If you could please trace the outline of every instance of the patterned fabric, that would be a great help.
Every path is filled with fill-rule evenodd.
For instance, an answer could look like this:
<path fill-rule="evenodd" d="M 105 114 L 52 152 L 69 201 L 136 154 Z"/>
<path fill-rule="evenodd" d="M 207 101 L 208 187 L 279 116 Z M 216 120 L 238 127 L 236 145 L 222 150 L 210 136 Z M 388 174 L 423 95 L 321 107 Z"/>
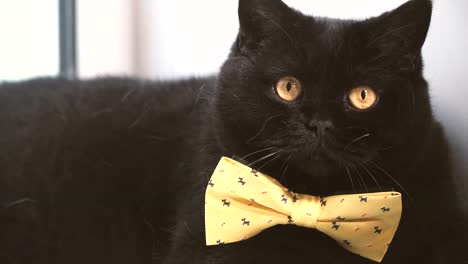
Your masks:
<path fill-rule="evenodd" d="M 206 245 L 218 245 L 241 241 L 256 235 L 261 231 L 279 224 L 290 224 L 315 229 L 326 234 L 334 239 L 344 248 L 354 253 L 377 262 L 382 260 L 391 242 L 399 224 L 402 209 L 401 194 L 394 192 L 342 195 L 320 198 L 321 197 L 293 193 L 272 178 L 235 161 L 231 159 L 223 157 L 216 168 L 207 187 L 205 199 L 205 213 Z"/>

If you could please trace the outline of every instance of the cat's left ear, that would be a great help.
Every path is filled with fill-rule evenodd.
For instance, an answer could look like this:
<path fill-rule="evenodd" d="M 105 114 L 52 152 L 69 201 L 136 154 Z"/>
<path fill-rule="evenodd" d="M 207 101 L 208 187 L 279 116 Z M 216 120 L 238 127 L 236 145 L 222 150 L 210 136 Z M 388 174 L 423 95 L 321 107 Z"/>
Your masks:
<path fill-rule="evenodd" d="M 398 8 L 379 17 L 370 20 L 371 26 L 368 47 L 379 47 L 381 51 L 393 53 L 397 51 L 402 53 L 409 54 L 419 55 L 421 49 L 425 41 L 430 25 L 432 13 L 432 0 L 411 0 Z"/>
<path fill-rule="evenodd" d="M 239 40 L 239 48 L 257 48 L 262 41 L 271 38 L 278 34 L 283 34 L 288 30 L 287 28 L 295 18 L 296 13 L 284 3 L 280 0 L 239 0 L 239 7 L 238 12 L 240 25 Z"/>

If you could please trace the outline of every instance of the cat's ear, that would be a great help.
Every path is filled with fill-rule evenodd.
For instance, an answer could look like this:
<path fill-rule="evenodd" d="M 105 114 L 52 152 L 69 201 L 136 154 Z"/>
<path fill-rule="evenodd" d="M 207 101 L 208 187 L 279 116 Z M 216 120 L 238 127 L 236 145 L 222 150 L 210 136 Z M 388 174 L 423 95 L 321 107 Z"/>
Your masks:
<path fill-rule="evenodd" d="M 368 47 L 377 46 L 384 51 L 393 52 L 397 51 L 406 53 L 418 55 L 425 41 L 430 25 L 432 13 L 432 0 L 410 0 L 396 9 L 386 13 L 381 16 L 371 20 L 372 24 L 371 33 L 369 40 Z"/>
<path fill-rule="evenodd" d="M 277 32 L 281 30 L 288 30 L 284 28 L 292 18 L 293 12 L 287 5 L 280 0 L 239 0 L 239 8 L 238 10 L 240 26 L 239 39 L 239 48 L 252 48 L 256 46 L 264 40 L 271 37 Z"/>

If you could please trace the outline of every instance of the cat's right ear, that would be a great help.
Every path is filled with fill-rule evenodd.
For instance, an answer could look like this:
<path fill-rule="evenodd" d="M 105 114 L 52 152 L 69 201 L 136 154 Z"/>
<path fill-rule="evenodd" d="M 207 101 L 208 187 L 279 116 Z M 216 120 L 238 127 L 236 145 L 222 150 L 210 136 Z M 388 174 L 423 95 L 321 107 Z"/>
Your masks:
<path fill-rule="evenodd" d="M 369 31 L 371 36 L 369 47 L 377 47 L 383 52 L 389 53 L 402 52 L 408 54 L 419 54 L 427 36 L 431 20 L 432 12 L 432 0 L 410 0 L 394 10 L 386 13 L 381 16 L 371 20 L 372 27 Z M 406 54 L 398 54 L 402 56 Z"/>
<path fill-rule="evenodd" d="M 272 37 L 279 30 L 284 30 L 285 22 L 291 19 L 293 14 L 288 6 L 280 0 L 239 0 L 239 8 L 238 10 L 240 26 L 239 39 L 239 47 L 242 49 L 246 48 L 249 49 L 254 48 L 264 40 Z"/>

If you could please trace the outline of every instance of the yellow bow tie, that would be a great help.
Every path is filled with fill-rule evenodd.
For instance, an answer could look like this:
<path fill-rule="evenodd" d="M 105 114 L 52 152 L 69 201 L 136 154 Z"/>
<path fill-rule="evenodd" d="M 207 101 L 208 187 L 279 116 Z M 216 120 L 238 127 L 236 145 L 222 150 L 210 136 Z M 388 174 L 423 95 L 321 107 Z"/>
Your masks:
<path fill-rule="evenodd" d="M 289 191 L 274 179 L 233 160 L 222 157 L 212 176 L 206 191 L 205 202 L 205 217 L 206 245 L 218 245 L 241 241 L 254 236 L 264 230 L 279 224 L 292 224 L 303 227 L 314 228 L 326 234 L 334 239 L 344 248 L 363 257 L 380 262 L 383 258 L 399 224 L 402 209 L 401 194 L 396 192 L 341 195 L 322 198 L 315 196 L 294 193 Z"/>

